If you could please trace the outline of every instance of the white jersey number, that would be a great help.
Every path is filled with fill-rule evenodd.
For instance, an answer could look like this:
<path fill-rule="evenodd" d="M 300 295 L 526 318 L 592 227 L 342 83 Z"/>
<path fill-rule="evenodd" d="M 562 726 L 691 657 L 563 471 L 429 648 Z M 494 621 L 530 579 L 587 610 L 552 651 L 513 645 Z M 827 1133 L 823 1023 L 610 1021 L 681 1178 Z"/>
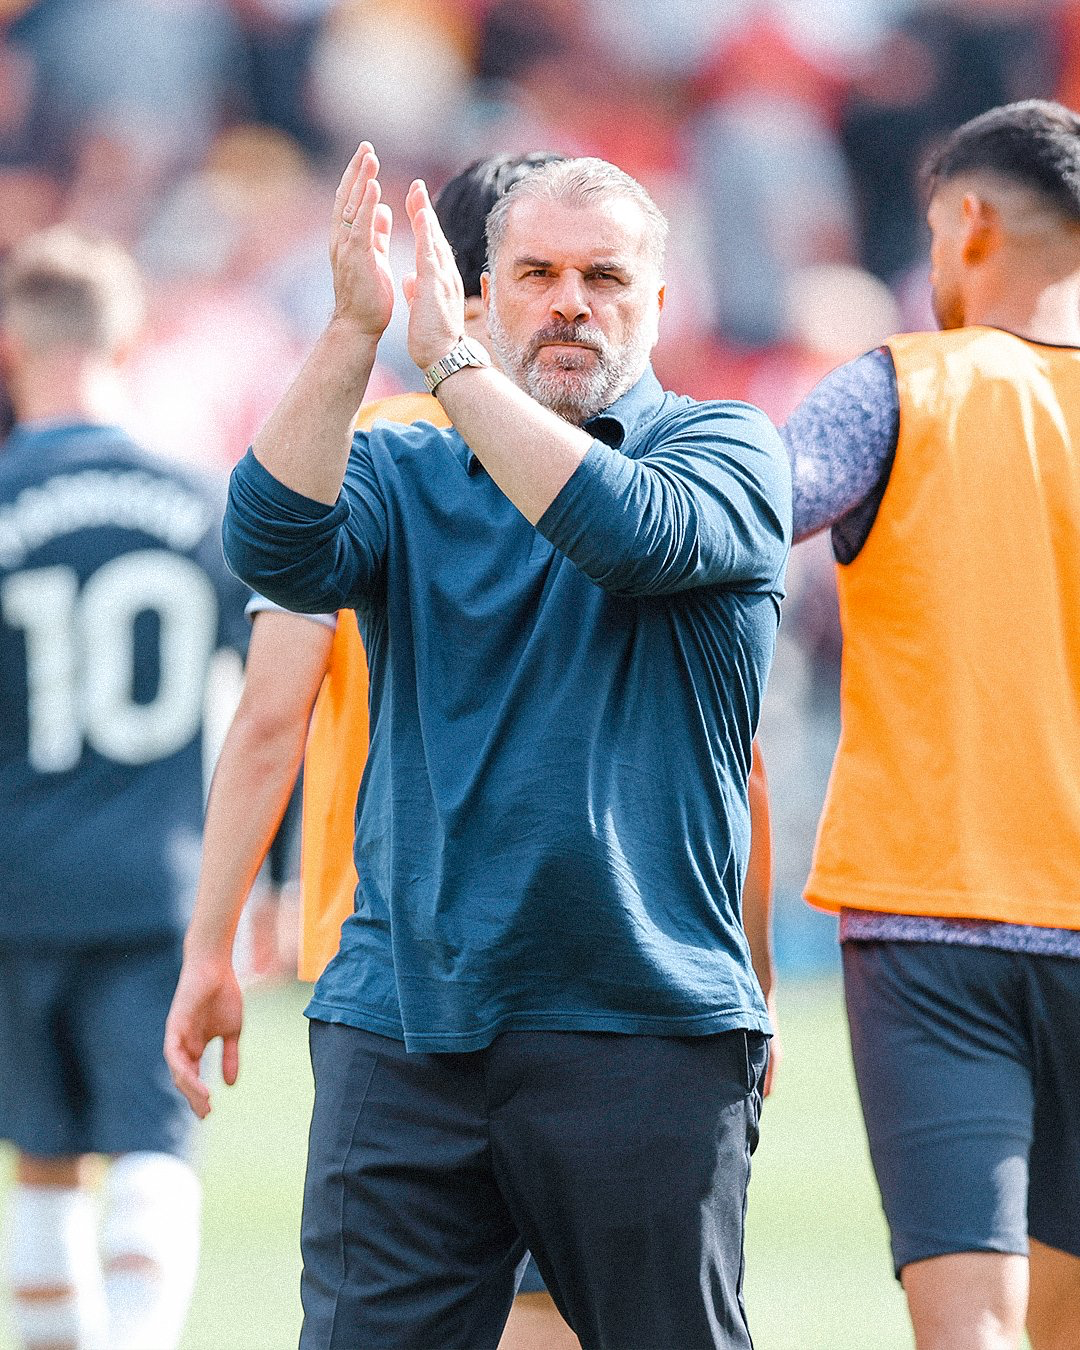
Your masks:
<path fill-rule="evenodd" d="M 12 574 L 0 587 L 0 607 L 6 622 L 25 631 L 27 657 L 29 761 L 37 772 L 62 772 L 77 765 L 85 743 L 104 756 L 122 764 L 143 765 L 177 752 L 197 734 L 202 719 L 208 664 L 216 645 L 218 610 L 215 588 L 201 568 L 187 558 L 158 549 L 127 553 L 99 567 L 80 588 L 75 570 L 62 565 Z M 159 620 L 159 683 L 152 701 L 138 704 L 134 698 L 136 617 L 151 611 Z"/>

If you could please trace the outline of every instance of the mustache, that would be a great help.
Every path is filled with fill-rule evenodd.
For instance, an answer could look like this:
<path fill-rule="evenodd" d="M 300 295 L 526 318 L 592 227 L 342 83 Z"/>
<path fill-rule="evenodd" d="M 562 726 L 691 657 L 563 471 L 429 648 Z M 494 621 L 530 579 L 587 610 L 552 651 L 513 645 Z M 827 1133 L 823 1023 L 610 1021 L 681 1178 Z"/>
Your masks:
<path fill-rule="evenodd" d="M 591 348 L 603 359 L 607 356 L 607 341 L 602 333 L 584 324 L 567 324 L 551 323 L 540 329 L 534 334 L 529 343 L 526 355 L 526 360 L 532 360 L 543 346 L 552 343 L 566 343 Z"/>

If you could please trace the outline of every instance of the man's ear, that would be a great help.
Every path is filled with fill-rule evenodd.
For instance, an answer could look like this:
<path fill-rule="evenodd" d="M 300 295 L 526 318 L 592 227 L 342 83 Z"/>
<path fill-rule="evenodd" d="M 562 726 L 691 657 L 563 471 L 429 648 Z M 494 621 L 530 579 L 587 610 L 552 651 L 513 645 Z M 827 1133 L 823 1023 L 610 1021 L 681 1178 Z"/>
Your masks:
<path fill-rule="evenodd" d="M 480 297 L 486 314 L 490 306 L 490 274 L 485 270 L 480 274 L 480 284 L 481 288 Z"/>
<path fill-rule="evenodd" d="M 974 193 L 966 193 L 961 202 L 962 234 L 961 256 L 966 265 L 977 265 L 986 261 L 1000 246 L 1002 234 L 1001 218 L 997 209 L 992 203 Z"/>

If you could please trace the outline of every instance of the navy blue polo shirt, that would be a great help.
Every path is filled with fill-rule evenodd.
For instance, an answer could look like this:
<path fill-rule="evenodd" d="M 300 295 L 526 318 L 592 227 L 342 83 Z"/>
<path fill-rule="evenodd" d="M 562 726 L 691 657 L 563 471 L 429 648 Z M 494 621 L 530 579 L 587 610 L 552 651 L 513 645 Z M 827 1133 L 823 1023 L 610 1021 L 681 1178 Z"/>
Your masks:
<path fill-rule="evenodd" d="M 736 402 L 702 402 L 664 392 L 649 369 L 635 387 L 585 427 L 595 438 L 581 464 L 534 528 L 505 497 L 454 430 L 383 423 L 356 435 L 340 499 L 330 508 L 285 488 L 249 453 L 234 471 L 225 526 L 225 557 L 247 584 L 284 606 L 311 613 L 355 606 L 370 666 L 370 749 L 358 800 L 356 912 L 344 924 L 340 951 L 316 986 L 308 1015 L 402 1038 L 411 1051 L 463 1051 L 482 1048 L 504 1029 L 585 1029 L 660 1036 L 769 1028 L 739 917 L 749 842 L 747 787 L 752 741 L 774 644 L 791 528 L 791 487 L 787 458 L 774 427 L 758 409 Z"/>

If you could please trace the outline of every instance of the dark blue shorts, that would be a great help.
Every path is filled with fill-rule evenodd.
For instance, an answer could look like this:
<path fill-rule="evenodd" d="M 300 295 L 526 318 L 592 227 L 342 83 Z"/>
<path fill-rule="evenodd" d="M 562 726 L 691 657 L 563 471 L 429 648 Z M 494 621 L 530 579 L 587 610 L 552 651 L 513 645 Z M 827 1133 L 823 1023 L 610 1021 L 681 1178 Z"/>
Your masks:
<path fill-rule="evenodd" d="M 42 1157 L 152 1150 L 187 1156 L 194 1117 L 173 1084 L 163 1058 L 164 1024 L 181 965 L 181 939 L 170 937 L 162 940 L 85 948 L 0 943 L 0 1136 L 25 1152 Z"/>
<path fill-rule="evenodd" d="M 890 1229 L 895 1271 L 910 1262 L 956 1252 L 981 1251 L 1026 1254 L 1028 1236 L 1080 1258 L 1080 960 L 940 943 L 849 941 L 843 947 L 844 981 L 855 1065 L 872 1159 Z"/>
<path fill-rule="evenodd" d="M 310 1035 L 316 1087 L 302 1223 L 304 1324 L 300 1350 L 433 1350 L 495 1350 L 530 1248 L 561 1314 L 589 1350 L 642 1350 L 643 1346 L 701 1350 L 747 1350 L 750 1345 L 742 1303 L 742 1245 L 750 1155 L 756 1143 L 767 1044 L 760 1034 L 740 1031 L 685 1039 L 566 1031 L 505 1033 L 484 1050 L 468 1054 L 407 1054 L 401 1042 L 347 1026 L 312 1021 Z"/>

